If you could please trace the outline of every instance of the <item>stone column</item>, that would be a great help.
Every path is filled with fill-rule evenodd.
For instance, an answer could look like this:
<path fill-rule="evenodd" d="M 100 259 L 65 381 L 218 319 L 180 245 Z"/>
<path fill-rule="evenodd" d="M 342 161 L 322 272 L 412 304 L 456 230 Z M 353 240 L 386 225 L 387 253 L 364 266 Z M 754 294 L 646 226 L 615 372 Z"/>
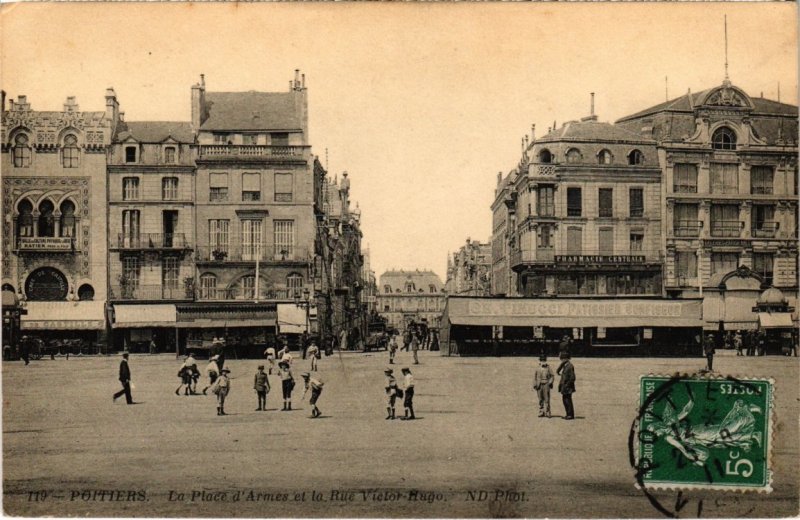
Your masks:
<path fill-rule="evenodd" d="M 751 233 L 752 219 L 751 217 L 752 203 L 749 199 L 740 203 L 740 213 L 739 217 L 740 222 L 744 222 L 744 232 L 741 238 L 751 238 Z"/>

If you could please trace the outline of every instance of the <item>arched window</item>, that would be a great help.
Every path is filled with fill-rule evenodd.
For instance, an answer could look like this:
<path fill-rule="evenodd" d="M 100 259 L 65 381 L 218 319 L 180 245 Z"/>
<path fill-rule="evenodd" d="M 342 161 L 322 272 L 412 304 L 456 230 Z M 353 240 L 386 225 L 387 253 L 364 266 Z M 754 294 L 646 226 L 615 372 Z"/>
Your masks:
<path fill-rule="evenodd" d="M 546 149 L 544 149 L 539 152 L 539 162 L 542 163 L 552 163 L 552 159 L 553 159 L 552 155 L 550 151 Z"/>
<path fill-rule="evenodd" d="M 611 164 L 613 160 L 613 156 L 609 150 L 603 148 L 598 154 L 598 164 Z"/>
<path fill-rule="evenodd" d="M 78 299 L 83 301 L 94 300 L 95 292 L 93 288 L 90 284 L 84 284 L 79 287 L 78 292 Z"/>
<path fill-rule="evenodd" d="M 580 151 L 576 148 L 570 148 L 566 153 L 566 163 L 578 163 L 582 161 L 582 155 Z"/>
<path fill-rule="evenodd" d="M 200 276 L 200 299 L 217 299 L 217 278 L 214 274 L 206 273 Z"/>
<path fill-rule="evenodd" d="M 72 134 L 68 134 L 64 139 L 64 144 L 61 151 L 62 159 L 62 164 L 64 168 L 78 168 L 79 153 L 77 137 Z"/>
<path fill-rule="evenodd" d="M 405 286 L 406 292 L 414 292 L 416 291 L 415 284 L 412 282 L 406 282 Z"/>
<path fill-rule="evenodd" d="M 390 294 L 392 291 L 392 290 L 391 286 L 387 284 L 387 285 L 384 286 L 384 291 L 386 294 Z"/>
<path fill-rule="evenodd" d="M 2 291 L 7 291 L 16 294 L 16 290 L 14 289 L 13 285 L 9 284 L 5 283 L 7 284 L 2 284 L 2 288 L 1 286 Z"/>
<path fill-rule="evenodd" d="M 429 288 L 430 293 L 435 293 L 437 292 L 435 287 L 432 283 L 431 285 L 430 283 Z"/>
<path fill-rule="evenodd" d="M 239 298 L 248 299 L 255 299 L 255 275 L 247 275 L 240 278 L 239 285 L 237 294 Z"/>
<path fill-rule="evenodd" d="M 712 148 L 719 150 L 735 150 L 737 141 L 736 135 L 730 128 L 722 126 L 712 134 Z"/>
<path fill-rule="evenodd" d="M 60 221 L 60 231 L 61 237 L 75 237 L 75 204 L 69 200 L 65 200 L 60 207 L 61 214 Z"/>
<path fill-rule="evenodd" d="M 640 165 L 644 163 L 644 157 L 641 151 L 637 149 L 633 149 L 628 155 L 628 161 L 629 165 Z"/>
<path fill-rule="evenodd" d="M 28 136 L 24 134 L 19 134 L 14 138 L 13 159 L 14 167 L 29 167 L 31 163 L 31 150 L 28 144 Z"/>
<path fill-rule="evenodd" d="M 176 164 L 176 148 L 173 146 L 167 146 L 164 150 L 164 162 L 168 164 Z"/>
<path fill-rule="evenodd" d="M 32 214 L 33 208 L 32 203 L 26 199 L 22 201 L 18 204 L 19 215 L 17 221 L 17 237 L 33 237 L 33 218 Z"/>
<path fill-rule="evenodd" d="M 286 283 L 289 293 L 289 298 L 300 297 L 302 294 L 302 289 L 304 285 L 304 281 L 302 275 L 298 273 L 292 273 L 287 276 Z"/>
<path fill-rule="evenodd" d="M 40 215 L 38 221 L 38 236 L 43 237 L 55 237 L 54 204 L 49 200 L 45 200 L 40 203 L 39 208 Z"/>

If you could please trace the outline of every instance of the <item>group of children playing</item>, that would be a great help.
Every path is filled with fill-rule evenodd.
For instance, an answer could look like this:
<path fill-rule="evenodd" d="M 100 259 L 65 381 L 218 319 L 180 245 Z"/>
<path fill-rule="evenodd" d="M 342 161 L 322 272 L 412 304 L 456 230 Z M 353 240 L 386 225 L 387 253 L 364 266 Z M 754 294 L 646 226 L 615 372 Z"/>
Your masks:
<path fill-rule="evenodd" d="M 404 379 L 404 388 L 400 388 L 391 368 L 386 368 L 384 372 L 387 378 L 385 390 L 387 398 L 387 413 L 386 420 L 393 420 L 396 418 L 395 413 L 395 403 L 397 398 L 403 398 L 404 411 L 405 413 L 401 420 L 412 420 L 416 419 L 413 408 L 414 386 L 413 376 L 409 368 L 401 368 Z"/>

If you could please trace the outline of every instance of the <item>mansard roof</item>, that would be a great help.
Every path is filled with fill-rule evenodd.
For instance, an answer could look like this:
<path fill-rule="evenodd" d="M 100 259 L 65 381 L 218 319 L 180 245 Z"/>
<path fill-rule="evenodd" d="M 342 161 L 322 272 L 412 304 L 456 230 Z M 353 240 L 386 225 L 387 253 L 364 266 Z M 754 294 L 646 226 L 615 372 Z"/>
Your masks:
<path fill-rule="evenodd" d="M 118 122 L 116 133 L 114 140 L 120 142 L 130 138 L 142 143 L 161 143 L 171 139 L 180 143 L 194 143 L 194 136 L 189 122 L 148 121 Z"/>
<path fill-rule="evenodd" d="M 589 119 L 591 120 L 571 121 L 566 123 L 557 129 L 536 140 L 535 143 L 539 143 L 561 141 L 580 141 L 603 142 L 633 141 L 645 144 L 655 142 L 650 139 L 646 138 L 641 135 L 618 126 Z"/>
<path fill-rule="evenodd" d="M 201 126 L 201 130 L 210 131 L 253 131 L 257 130 L 292 131 L 302 130 L 302 119 L 299 106 L 295 105 L 295 92 L 206 92 L 205 97 L 208 117 Z"/>

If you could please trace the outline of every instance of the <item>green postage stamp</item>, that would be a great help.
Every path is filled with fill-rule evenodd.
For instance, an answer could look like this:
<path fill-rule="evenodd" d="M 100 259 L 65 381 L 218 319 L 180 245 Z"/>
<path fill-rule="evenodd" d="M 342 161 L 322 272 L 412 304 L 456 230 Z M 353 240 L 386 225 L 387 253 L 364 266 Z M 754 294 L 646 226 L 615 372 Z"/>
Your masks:
<path fill-rule="evenodd" d="M 773 417 L 773 381 L 769 379 L 744 379 L 698 376 L 641 376 L 640 381 L 640 404 L 637 437 L 637 485 L 644 488 L 657 489 L 690 489 L 694 488 L 736 490 L 771 492 L 771 452 Z"/>

